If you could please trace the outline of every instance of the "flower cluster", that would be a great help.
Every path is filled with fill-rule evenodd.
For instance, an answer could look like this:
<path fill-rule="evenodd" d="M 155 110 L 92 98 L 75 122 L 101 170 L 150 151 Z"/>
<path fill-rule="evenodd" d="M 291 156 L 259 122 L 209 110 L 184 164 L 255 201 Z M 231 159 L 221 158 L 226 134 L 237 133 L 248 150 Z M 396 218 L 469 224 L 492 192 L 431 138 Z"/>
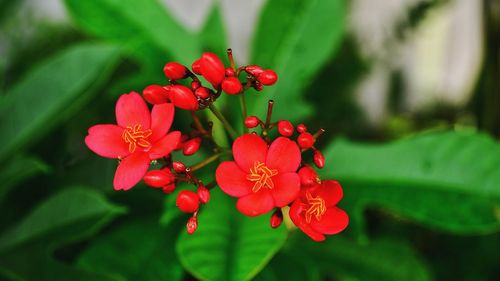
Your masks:
<path fill-rule="evenodd" d="M 336 206 L 343 194 L 340 184 L 333 180 L 321 180 L 312 166 L 321 169 L 325 164 L 324 155 L 314 146 L 324 129 L 311 133 L 303 123 L 295 126 L 288 120 L 272 121 L 273 100 L 268 101 L 266 118 L 262 120 L 256 116 L 246 116 L 245 91 L 251 88 L 260 91 L 276 83 L 278 78 L 275 72 L 256 65 L 236 67 L 230 49 L 228 49 L 229 67 L 225 66 L 219 57 L 212 53 L 205 53 L 191 65 L 191 69 L 176 62 L 167 63 L 163 70 L 169 81 L 169 85 L 149 85 L 142 91 L 142 96 L 135 92 L 122 95 L 116 105 L 116 124 L 102 124 L 91 127 L 85 141 L 90 150 L 103 157 L 118 159 L 119 163 L 114 178 L 114 189 L 127 191 L 142 180 L 148 186 L 160 189 L 165 193 L 172 193 L 180 181 L 188 182 L 196 186 L 196 191 L 185 189 L 177 193 L 176 204 L 182 212 L 192 214 L 186 225 L 189 234 L 196 232 L 201 206 L 210 201 L 210 189 L 219 186 L 221 190 L 230 196 L 237 198 L 236 209 L 247 216 L 257 216 L 272 213 L 270 223 L 273 228 L 279 227 L 284 219 L 289 217 L 290 221 L 315 241 L 323 241 L 326 235 L 336 234 L 347 227 L 348 215 Z M 243 132 L 238 133 L 215 105 L 222 93 L 239 96 L 243 117 Z M 204 122 L 198 115 L 196 111 L 208 109 L 218 118 L 233 141 L 231 149 L 220 146 L 212 133 L 213 122 Z M 190 166 L 173 158 L 171 152 L 177 150 L 188 156 L 195 154 L 203 146 L 211 147 L 213 154 L 197 164 Z M 174 118 L 175 108 L 190 111 L 193 121 L 191 132 L 170 131 Z M 233 161 L 222 161 L 215 170 L 215 180 L 206 184 L 195 175 L 196 171 L 230 154 Z M 161 164 L 161 169 L 149 169 L 153 162 Z M 311 157 L 313 165 L 306 164 L 305 157 Z M 145 101 L 152 105 L 151 112 Z"/>

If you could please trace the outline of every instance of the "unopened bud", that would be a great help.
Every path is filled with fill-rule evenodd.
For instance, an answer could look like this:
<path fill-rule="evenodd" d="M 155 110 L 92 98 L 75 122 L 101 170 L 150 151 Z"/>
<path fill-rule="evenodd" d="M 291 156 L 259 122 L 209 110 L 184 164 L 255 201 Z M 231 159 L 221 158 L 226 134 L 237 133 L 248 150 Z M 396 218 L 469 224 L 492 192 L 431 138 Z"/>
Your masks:
<path fill-rule="evenodd" d="M 277 209 L 272 215 L 270 219 L 270 223 L 272 228 L 276 228 L 280 226 L 283 220 L 283 215 L 281 209 Z"/>
<path fill-rule="evenodd" d="M 269 86 L 275 84 L 278 78 L 277 74 L 272 70 L 266 70 L 256 76 L 257 80 L 263 84 L 264 85 Z"/>
<path fill-rule="evenodd" d="M 225 68 L 222 62 L 216 54 L 208 52 L 202 55 L 201 60 L 201 73 L 205 79 L 213 85 L 217 85 L 221 83 L 225 76 Z"/>
<path fill-rule="evenodd" d="M 163 70 L 165 74 L 170 80 L 174 80 L 183 79 L 187 77 L 188 73 L 188 71 L 186 67 L 176 62 L 169 62 L 164 66 Z"/>
<path fill-rule="evenodd" d="M 177 196 L 176 201 L 176 205 L 182 212 L 189 213 L 193 213 L 197 211 L 199 207 L 199 199 L 197 193 L 194 192 L 189 190 L 181 190 Z"/>
<path fill-rule="evenodd" d="M 245 119 L 244 123 L 245 127 L 249 128 L 254 128 L 258 126 L 260 122 L 260 119 L 258 117 L 254 116 L 249 116 Z"/>
<path fill-rule="evenodd" d="M 309 166 L 304 166 L 298 171 L 299 179 L 300 177 L 301 186 L 305 187 L 309 187 L 314 185 L 315 184 L 319 183 L 319 179 L 317 174 L 314 169 Z"/>
<path fill-rule="evenodd" d="M 193 73 L 198 74 L 196 75 L 201 75 L 201 59 L 199 59 L 194 62 L 193 63 L 191 68 L 192 68 Z"/>
<path fill-rule="evenodd" d="M 325 161 L 324 155 L 318 150 L 316 150 L 313 155 L 313 161 L 316 166 L 316 167 L 320 168 L 320 169 L 324 167 Z"/>
<path fill-rule="evenodd" d="M 170 89 L 170 98 L 175 106 L 186 110 L 197 110 L 198 108 L 198 102 L 192 91 L 188 87 L 181 85 L 173 85 Z"/>
<path fill-rule="evenodd" d="M 182 162 L 178 161 L 174 161 L 172 164 L 173 168 L 176 173 L 185 173 L 186 169 L 185 163 L 184 165 Z"/>
<path fill-rule="evenodd" d="M 235 95 L 239 93 L 243 90 L 243 87 L 240 81 L 235 77 L 226 77 L 222 82 L 221 86 L 224 91 L 225 92 L 230 95 Z"/>
<path fill-rule="evenodd" d="M 146 173 L 144 177 L 144 181 L 146 185 L 156 188 L 160 188 L 173 182 L 174 182 L 175 178 L 173 174 L 171 173 L 169 169 L 163 169 L 159 170 L 152 170 Z"/>
<path fill-rule="evenodd" d="M 314 137 L 309 133 L 308 132 L 304 132 L 300 134 L 297 139 L 298 144 L 301 148 L 305 149 L 309 148 L 313 146 L 315 141 Z"/>
<path fill-rule="evenodd" d="M 204 204 L 208 203 L 210 199 L 210 191 L 203 185 L 199 185 L 197 191 L 197 193 L 201 203 Z"/>
<path fill-rule="evenodd" d="M 165 194 L 169 194 L 173 192 L 174 190 L 175 192 L 176 187 L 175 183 L 170 183 L 172 184 L 169 184 L 163 187 L 162 190 Z"/>
<path fill-rule="evenodd" d="M 188 219 L 186 226 L 187 233 L 190 235 L 192 235 L 197 229 L 198 225 L 198 221 L 196 216 L 192 216 L 192 217 Z"/>
<path fill-rule="evenodd" d="M 165 88 L 158 85 L 148 85 L 143 91 L 143 96 L 145 100 L 151 104 L 160 104 L 164 103 L 169 102 L 169 88 Z"/>
<path fill-rule="evenodd" d="M 183 150 L 183 154 L 187 156 L 192 155 L 198 151 L 200 147 L 202 139 L 200 137 L 196 137 L 194 138 L 189 140 L 184 143 Z"/>
<path fill-rule="evenodd" d="M 292 136 L 294 132 L 294 128 L 290 121 L 286 120 L 280 120 L 277 125 L 279 133 L 284 136 L 288 137 Z"/>

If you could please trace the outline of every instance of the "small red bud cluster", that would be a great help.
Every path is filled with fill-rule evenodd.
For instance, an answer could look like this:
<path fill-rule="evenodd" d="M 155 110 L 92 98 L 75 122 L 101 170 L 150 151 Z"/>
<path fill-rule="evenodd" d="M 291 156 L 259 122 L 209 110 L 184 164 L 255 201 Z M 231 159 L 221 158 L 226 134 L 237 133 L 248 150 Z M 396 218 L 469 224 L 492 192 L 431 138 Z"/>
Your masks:
<path fill-rule="evenodd" d="M 299 228 L 316 241 L 325 240 L 325 234 L 335 234 L 347 227 L 347 215 L 335 206 L 342 196 L 342 190 L 338 182 L 331 180 L 321 180 L 312 166 L 306 163 L 303 155 L 312 150 L 312 164 L 321 169 L 325 164 L 325 158 L 316 146 L 319 137 L 324 133 L 323 128 L 312 134 L 304 124 L 293 125 L 289 120 L 284 119 L 272 122 L 273 101 L 268 101 L 266 118 L 261 120 L 258 116 L 246 116 L 245 91 L 251 88 L 261 92 L 265 86 L 275 85 L 279 77 L 273 70 L 254 65 L 236 67 L 231 49 L 227 49 L 229 65 L 225 65 L 216 54 L 208 52 L 203 54 L 188 67 L 175 61 L 165 64 L 163 71 L 168 80 L 168 85 L 150 85 L 144 88 L 141 96 L 134 92 L 122 95 L 116 105 L 117 124 L 98 125 L 91 127 L 85 141 L 88 147 L 97 154 L 109 158 L 118 158 L 120 162 L 115 174 L 114 187 L 118 190 L 129 190 L 142 179 L 146 185 L 169 194 L 175 192 L 179 182 L 187 182 L 195 188 L 178 190 L 175 202 L 178 209 L 183 213 L 189 214 L 186 224 L 187 234 L 194 234 L 198 227 L 198 218 L 211 197 L 210 189 L 216 186 L 229 195 L 238 198 L 237 209 L 246 216 L 256 216 L 273 212 L 269 221 L 272 228 L 280 227 L 284 219 L 289 218 Z M 231 96 L 237 95 L 241 98 L 244 132 L 237 132 L 215 105 L 222 92 Z M 210 109 L 233 140 L 231 147 L 234 161 L 220 161 L 223 155 L 229 155 L 230 149 L 219 145 L 212 132 L 213 123 L 198 117 L 197 110 Z M 190 132 L 169 131 L 175 115 L 175 108 L 191 111 L 192 123 Z M 173 159 L 172 151 L 179 151 L 185 156 L 191 156 L 204 149 L 213 153 L 199 163 L 191 165 Z M 194 174 L 198 170 L 207 167 L 216 160 L 220 162 L 215 172 L 214 180 L 206 184 Z M 152 162 L 160 164 L 161 169 L 147 171 Z M 282 213 L 283 207 L 290 207 L 289 212 Z M 145 101 L 152 105 L 151 111 Z"/>

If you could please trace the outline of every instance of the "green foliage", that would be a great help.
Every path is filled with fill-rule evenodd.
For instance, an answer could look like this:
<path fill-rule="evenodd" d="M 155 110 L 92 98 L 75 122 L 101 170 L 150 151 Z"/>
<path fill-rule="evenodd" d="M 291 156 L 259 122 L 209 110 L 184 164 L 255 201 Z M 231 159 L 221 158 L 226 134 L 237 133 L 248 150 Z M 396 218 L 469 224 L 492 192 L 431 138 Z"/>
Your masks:
<path fill-rule="evenodd" d="M 301 94 L 325 63 L 336 51 L 340 45 L 344 32 L 344 24 L 345 6 L 344 1 L 315 0 L 307 1 L 298 1 L 275 0 L 267 2 L 262 12 L 253 43 L 254 47 L 251 62 L 275 70 L 279 75 L 279 79 L 276 85 L 265 89 L 265 95 L 260 95 L 252 99 L 249 110 L 250 115 L 264 116 L 268 99 L 275 99 L 276 105 L 275 116 L 281 118 L 289 118 L 293 121 L 297 121 L 311 114 L 311 106 L 304 101 Z M 291 117 L 290 112 L 294 113 Z"/>
<path fill-rule="evenodd" d="M 10 275 L 17 276 L 24 279 L 65 280 L 71 275 L 65 277 L 58 275 L 64 273 L 82 277 L 87 276 L 85 272 L 76 270 L 53 259 L 52 256 L 55 249 L 62 244 L 80 240 L 93 234 L 117 216 L 125 212 L 125 208 L 110 203 L 100 194 L 82 187 L 69 187 L 49 198 L 38 206 L 17 224 L 4 232 L 0 237 L 0 253 L 2 257 L 0 261 L 0 267 Z M 27 264 L 26 260 L 31 260 Z"/>
<path fill-rule="evenodd" d="M 0 162 L 28 144 L 49 133 L 51 129 L 67 118 L 76 111 L 83 107 L 94 94 L 95 87 L 105 81 L 116 62 L 117 54 L 117 48 L 112 46 L 95 44 L 82 44 L 73 47 L 34 68 L 25 78 L 8 91 L 6 102 L 10 106 L 0 113 L 0 130 L 5 137 L 0 138 Z"/>
<path fill-rule="evenodd" d="M 485 134 L 458 132 L 442 132 L 440 133 L 429 133 L 383 145 L 354 144 L 341 139 L 334 142 L 326 152 L 325 156 L 330 169 L 324 172 L 324 176 L 340 180 L 344 188 L 344 203 L 351 215 L 353 227 L 363 228 L 363 211 L 368 207 L 382 207 L 421 223 L 430 227 L 461 234 L 489 233 L 500 229 L 499 207 L 500 201 L 500 175 L 499 171 L 500 159 L 500 145 Z"/>
<path fill-rule="evenodd" d="M 263 216 L 252 218 L 235 212 L 233 200 L 217 188 L 211 192 L 212 197 L 210 202 L 199 215 L 200 224 L 195 235 L 191 236 L 184 232 L 179 238 L 177 249 L 181 263 L 193 275 L 201 280 L 249 280 L 262 270 L 272 257 L 283 245 L 287 236 L 285 228 L 273 229 L 269 227 L 269 217 Z"/>
<path fill-rule="evenodd" d="M 101 273 L 112 276 L 115 280 L 166 280 L 171 281 L 182 280 L 183 275 L 183 271 L 181 266 L 175 257 L 175 243 L 178 233 L 173 227 L 166 228 L 162 228 L 152 220 L 146 221 L 132 221 L 95 240 L 90 247 L 86 249 L 78 259 L 78 267 L 91 271 L 101 272 Z M 140 241 L 136 240 L 139 236 L 144 238 Z"/>

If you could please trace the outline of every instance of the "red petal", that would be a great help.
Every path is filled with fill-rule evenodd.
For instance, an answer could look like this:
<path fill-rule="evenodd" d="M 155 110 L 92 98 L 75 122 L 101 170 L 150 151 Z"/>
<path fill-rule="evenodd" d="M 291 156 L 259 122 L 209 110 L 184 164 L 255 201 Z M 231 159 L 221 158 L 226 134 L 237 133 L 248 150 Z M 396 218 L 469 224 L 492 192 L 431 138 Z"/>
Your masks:
<path fill-rule="evenodd" d="M 301 154 L 299 148 L 295 142 L 287 138 L 283 137 L 278 137 L 271 145 L 267 157 L 266 164 L 269 168 L 273 169 L 277 169 L 281 173 L 291 172 L 295 172 L 298 168 L 300 164 L 301 158 Z"/>
<path fill-rule="evenodd" d="M 325 240 L 325 236 L 319 232 L 313 229 L 310 225 L 306 223 L 304 218 L 302 215 L 303 209 L 300 200 L 296 200 L 292 205 L 290 208 L 289 213 L 290 218 L 294 224 L 313 240 L 318 242 L 321 241 Z"/>
<path fill-rule="evenodd" d="M 336 207 L 332 207 L 327 209 L 327 210 L 322 216 L 320 221 L 313 219 L 310 224 L 313 229 L 319 232 L 326 234 L 335 234 L 340 232 L 346 228 L 349 220 L 346 212 Z"/>
<path fill-rule="evenodd" d="M 114 190 L 127 190 L 131 188 L 139 182 L 143 178 L 146 173 L 148 169 L 150 164 L 150 160 L 147 153 L 141 152 L 136 152 L 125 158 L 119 165 L 116 171 L 114 179 Z"/>
<path fill-rule="evenodd" d="M 135 92 L 131 92 L 130 94 L 125 94 L 121 95 L 116 105 L 116 114 L 117 124 L 125 128 L 128 126 L 133 126 L 137 124 L 141 124 L 143 130 L 150 128 L 151 122 L 151 118 L 148 107 L 145 102 L 140 95 Z"/>
<path fill-rule="evenodd" d="M 336 205 L 341 199 L 343 196 L 343 191 L 340 185 L 337 181 L 333 180 L 323 180 L 321 185 L 315 189 L 314 189 L 312 193 L 313 197 L 319 196 L 325 200 L 326 207 L 332 207 Z"/>
<path fill-rule="evenodd" d="M 169 130 L 173 121 L 174 115 L 175 110 L 173 104 L 167 103 L 162 104 L 153 106 L 151 114 L 151 124 L 152 134 L 149 139 L 154 142 L 164 136 Z"/>
<path fill-rule="evenodd" d="M 253 183 L 246 179 L 247 174 L 241 170 L 241 169 L 235 162 L 231 161 L 221 162 L 216 171 L 216 180 L 220 188 L 227 194 L 234 197 L 241 197 L 252 193 Z"/>
<path fill-rule="evenodd" d="M 152 147 L 149 151 L 149 156 L 151 160 L 153 160 L 161 158 L 171 153 L 178 145 L 181 137 L 181 133 L 178 131 L 174 131 L 163 137 L 154 143 Z"/>
<path fill-rule="evenodd" d="M 255 166 L 255 162 L 260 162 L 265 163 L 268 150 L 266 142 L 258 136 L 254 134 L 246 134 L 239 137 L 234 141 L 232 149 L 235 161 L 241 169 L 245 172 L 249 172 L 251 168 Z"/>
<path fill-rule="evenodd" d="M 273 197 L 274 201 L 276 207 L 283 207 L 287 205 L 294 200 L 298 195 L 300 191 L 300 180 L 299 176 L 295 173 L 286 173 L 284 174 L 279 174 L 271 178 L 274 184 L 274 188 L 270 190 Z"/>
<path fill-rule="evenodd" d="M 90 150 L 103 157 L 112 158 L 116 158 L 125 157 L 130 154 L 128 149 L 128 145 L 123 141 L 122 134 L 124 129 L 116 125 L 105 124 L 103 125 L 96 125 L 91 127 L 88 131 L 88 135 L 85 139 L 86 144 Z"/>
<path fill-rule="evenodd" d="M 239 198 L 236 205 L 237 209 L 242 213 L 248 216 L 256 216 L 264 214 L 270 212 L 274 207 L 274 202 L 272 197 L 270 193 L 267 189 L 262 189 L 258 192 L 249 194 L 249 195 Z"/>

